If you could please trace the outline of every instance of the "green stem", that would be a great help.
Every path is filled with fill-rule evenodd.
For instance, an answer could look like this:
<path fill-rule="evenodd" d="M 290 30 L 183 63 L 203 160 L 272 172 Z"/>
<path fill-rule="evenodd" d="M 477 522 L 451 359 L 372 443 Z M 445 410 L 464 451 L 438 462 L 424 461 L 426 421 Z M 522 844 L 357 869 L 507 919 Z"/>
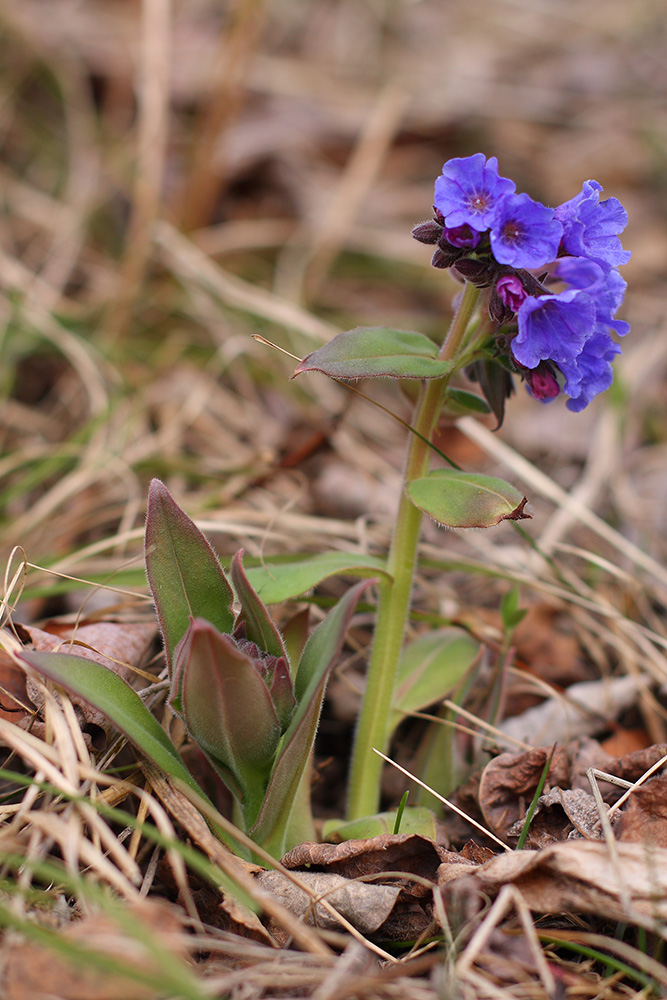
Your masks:
<path fill-rule="evenodd" d="M 382 761 L 372 748 L 386 752 L 390 728 L 391 707 L 397 670 L 407 623 L 416 562 L 422 514 L 407 498 L 406 487 L 412 480 L 427 475 L 431 451 L 429 442 L 438 418 L 450 374 L 441 378 L 422 382 L 412 424 L 421 437 L 411 434 L 406 457 L 403 484 L 387 565 L 390 581 L 384 580 L 378 585 L 379 595 L 378 611 L 363 703 L 358 723 L 351 765 L 347 815 L 350 820 L 373 814 L 379 809 Z M 467 284 L 439 356 L 442 360 L 454 360 L 463 341 L 480 292 L 473 286 Z"/>

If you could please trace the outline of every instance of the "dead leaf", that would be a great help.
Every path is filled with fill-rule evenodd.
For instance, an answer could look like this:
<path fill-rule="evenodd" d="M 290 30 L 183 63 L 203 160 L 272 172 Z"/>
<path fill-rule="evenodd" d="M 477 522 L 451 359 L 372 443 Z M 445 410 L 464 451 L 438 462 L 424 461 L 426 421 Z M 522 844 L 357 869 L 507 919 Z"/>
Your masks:
<path fill-rule="evenodd" d="M 492 832 L 502 839 L 507 837 L 508 830 L 523 817 L 534 795 L 551 748 L 540 747 L 523 753 L 504 753 L 491 760 L 482 773 L 479 789 L 479 802 L 485 823 Z M 561 748 L 557 748 L 553 757 L 545 788 L 555 785 L 567 786 L 569 782 L 570 766 L 566 752 Z"/>
<path fill-rule="evenodd" d="M 20 668 L 4 650 L 0 650 L 0 718 L 16 723 L 22 718 L 31 717 L 33 713 L 30 709 L 30 700 L 27 693 L 25 672 Z"/>
<path fill-rule="evenodd" d="M 325 899 L 355 927 L 363 934 L 376 934 L 390 915 L 402 892 L 400 886 L 380 885 L 361 882 L 328 872 L 299 872 L 299 880 L 307 889 L 302 889 L 279 871 L 261 871 L 254 876 L 261 886 L 279 899 L 282 905 L 300 918 L 321 928 L 341 931 L 341 923 L 315 899 Z"/>
<path fill-rule="evenodd" d="M 667 774 L 662 773 L 647 780 L 644 784 L 633 790 L 628 800 L 614 826 L 614 833 L 618 840 L 667 848 Z"/>
<path fill-rule="evenodd" d="M 667 919 L 667 850 L 635 843 L 618 843 L 619 866 L 614 866 L 610 861 L 609 849 L 605 843 L 581 840 L 555 844 L 538 851 L 507 852 L 447 883 L 443 888 L 445 906 L 465 910 L 469 920 L 484 905 L 482 897 L 495 896 L 505 884 L 515 884 L 532 911 L 540 913 L 592 913 L 611 921 L 633 921 L 648 928 Z M 621 900 L 624 895 L 630 900 L 629 908 L 624 907 Z"/>
<path fill-rule="evenodd" d="M 15 941 L 6 952 L 3 997 L 7 1000 L 116 1000 L 150 1000 L 162 996 L 163 992 L 136 980 L 136 972 L 159 977 L 160 967 L 157 957 L 135 937 L 129 935 L 120 924 L 106 915 L 97 913 L 78 921 L 60 933 L 64 942 L 80 947 L 94 955 L 99 954 L 117 963 L 118 973 L 113 973 L 79 959 L 68 960 L 51 948 L 26 940 Z M 142 925 L 160 945 L 175 957 L 186 957 L 180 910 L 163 901 L 145 899 L 129 908 L 129 915 L 141 921 Z M 120 969 L 128 971 L 128 975 L 121 974 Z"/>
<path fill-rule="evenodd" d="M 535 850 L 576 836 L 597 840 L 602 837 L 599 820 L 599 811 L 593 795 L 581 789 L 563 789 L 557 786 L 539 798 L 525 844 L 526 849 Z M 519 838 L 526 818 L 522 817 L 507 832 L 508 839 Z"/>
<path fill-rule="evenodd" d="M 113 671 L 131 684 L 137 680 L 136 668 L 142 664 L 157 630 L 153 624 L 98 622 L 75 627 L 51 623 L 57 632 L 42 630 L 33 626 L 15 625 L 16 633 L 24 644 L 30 643 L 37 651 L 64 652 L 90 659 Z M 100 753 L 105 749 L 110 738 L 116 731 L 101 712 L 83 700 L 71 694 L 70 699 L 75 708 L 84 738 L 90 747 Z M 28 676 L 26 680 L 26 693 L 37 714 L 43 709 L 44 695 L 40 682 Z M 23 727 L 29 726 L 35 735 L 41 735 L 43 724 L 33 713 L 13 720 Z"/>
<path fill-rule="evenodd" d="M 561 695 L 549 698 L 541 704 L 524 712 L 520 715 L 502 721 L 498 727 L 503 733 L 528 743 L 550 744 L 567 742 L 579 736 L 595 734 L 609 728 L 610 721 L 616 719 L 621 712 L 635 703 L 639 685 L 651 682 L 647 676 L 634 677 L 624 676 L 616 678 L 573 684 Z"/>
<path fill-rule="evenodd" d="M 317 868 L 338 874 L 348 878 L 355 878 L 387 872 L 404 872 L 435 882 L 437 869 L 448 853 L 431 839 L 418 834 L 382 834 L 372 838 L 350 840 L 337 844 L 306 842 L 297 846 L 282 859 L 283 866 L 289 869 Z"/>

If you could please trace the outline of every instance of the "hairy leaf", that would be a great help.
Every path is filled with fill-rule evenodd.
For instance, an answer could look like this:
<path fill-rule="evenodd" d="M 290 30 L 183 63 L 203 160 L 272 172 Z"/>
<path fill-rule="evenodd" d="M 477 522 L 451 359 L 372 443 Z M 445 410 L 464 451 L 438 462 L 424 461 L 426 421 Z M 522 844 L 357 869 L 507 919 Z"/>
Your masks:
<path fill-rule="evenodd" d="M 452 369 L 452 362 L 438 359 L 438 346 L 427 337 L 419 333 L 400 331 L 382 327 L 361 327 L 341 333 L 321 348 L 310 354 L 296 367 L 293 377 L 305 372 L 318 371 L 334 378 L 352 379 L 376 377 L 405 378 L 409 379 L 438 378 Z"/>
<path fill-rule="evenodd" d="M 412 481 L 407 488 L 408 497 L 416 506 L 442 525 L 463 528 L 481 528 L 493 526 L 506 519 L 517 520 L 531 517 L 523 511 L 527 499 L 512 485 L 497 477 L 448 469 L 436 469 L 424 477 Z"/>
<path fill-rule="evenodd" d="M 146 527 L 145 553 L 148 581 L 155 603 L 170 668 L 176 646 L 186 632 L 191 618 L 204 618 L 222 632 L 232 632 L 235 618 L 232 611 L 233 593 L 212 547 L 193 522 L 178 505 L 162 482 L 154 478 L 150 486 Z"/>

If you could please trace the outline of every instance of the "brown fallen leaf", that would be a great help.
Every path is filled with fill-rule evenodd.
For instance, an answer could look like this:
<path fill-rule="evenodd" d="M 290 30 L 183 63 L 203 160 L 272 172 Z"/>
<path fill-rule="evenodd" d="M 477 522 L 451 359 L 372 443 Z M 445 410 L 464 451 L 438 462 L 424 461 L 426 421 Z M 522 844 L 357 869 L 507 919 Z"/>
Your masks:
<path fill-rule="evenodd" d="M 351 840 L 337 844 L 305 842 L 297 846 L 282 859 L 283 866 L 290 869 L 316 868 L 341 875 L 347 878 L 355 878 L 387 872 L 405 872 L 435 883 L 438 865 L 446 858 L 448 852 L 429 838 L 415 834 L 382 834 L 372 838 Z"/>
<path fill-rule="evenodd" d="M 401 886 L 381 885 L 361 882 L 328 872 L 299 872 L 299 881 L 305 888 L 296 885 L 280 871 L 263 871 L 256 874 L 255 878 L 263 888 L 279 899 L 283 906 L 308 923 L 329 930 L 342 930 L 340 921 L 316 900 L 323 898 L 364 935 L 375 935 L 388 918 L 402 893 Z"/>
<path fill-rule="evenodd" d="M 667 774 L 662 773 L 647 780 L 644 784 L 633 790 L 614 826 L 614 833 L 618 840 L 667 848 Z"/>
<path fill-rule="evenodd" d="M 557 786 L 539 798 L 525 844 L 525 849 L 534 850 L 577 836 L 596 840 L 601 839 L 602 835 L 599 822 L 600 814 L 593 794 L 580 789 L 563 789 Z M 525 820 L 525 815 L 506 831 L 508 839 L 520 839 Z"/>
<path fill-rule="evenodd" d="M 70 653 L 96 662 L 116 673 L 131 684 L 136 680 L 137 674 L 135 668 L 141 665 L 156 633 L 154 624 L 98 622 L 76 627 L 53 624 L 57 632 L 43 630 L 33 626 L 15 625 L 16 633 L 24 644 L 31 644 L 35 650 L 42 651 Z M 115 730 L 101 712 L 83 700 L 71 695 L 71 700 L 81 724 L 83 734 L 90 747 L 99 752 L 103 751 Z M 36 711 L 28 715 L 18 716 L 13 720 L 23 727 L 29 726 L 35 735 L 41 735 L 43 723 L 34 715 L 42 710 L 44 702 L 43 690 L 39 682 L 28 676 L 25 681 L 26 693 Z"/>
<path fill-rule="evenodd" d="M 116 1000 L 150 1000 L 165 995 L 163 991 L 137 979 L 137 975 L 149 975 L 159 981 L 161 968 L 157 956 L 109 916 L 98 913 L 86 917 L 59 932 L 65 945 L 71 945 L 91 954 L 91 964 L 80 958 L 67 959 L 53 949 L 29 940 L 17 940 L 6 951 L 2 994 L 5 1000 Z M 185 938 L 179 909 L 159 900 L 144 899 L 128 909 L 128 915 L 139 920 L 151 937 L 174 958 L 186 958 Z M 95 953 L 116 964 L 118 971 L 114 972 L 94 964 Z"/>
<path fill-rule="evenodd" d="M 482 773 L 479 788 L 479 802 L 485 823 L 492 832 L 502 839 L 507 838 L 508 830 L 524 816 L 537 788 L 545 764 L 552 748 L 539 747 L 522 753 L 503 753 L 491 760 Z M 570 767 L 566 751 L 557 747 L 554 753 L 545 788 L 555 785 L 567 786 L 569 782 Z"/>
<path fill-rule="evenodd" d="M 5 651 L 0 650 L 0 717 L 18 725 L 20 719 L 33 716 L 26 687 L 26 674 L 12 659 Z"/>
<path fill-rule="evenodd" d="M 463 910 L 469 920 L 485 906 L 484 897 L 494 897 L 507 884 L 515 885 L 532 911 L 539 913 L 593 913 L 607 920 L 634 922 L 650 929 L 667 919 L 667 850 L 634 843 L 617 843 L 619 865 L 611 864 L 608 846 L 603 842 L 579 840 L 555 844 L 538 851 L 508 852 L 447 882 L 441 889 L 447 910 Z M 623 898 L 628 899 L 628 906 L 624 905 Z"/>

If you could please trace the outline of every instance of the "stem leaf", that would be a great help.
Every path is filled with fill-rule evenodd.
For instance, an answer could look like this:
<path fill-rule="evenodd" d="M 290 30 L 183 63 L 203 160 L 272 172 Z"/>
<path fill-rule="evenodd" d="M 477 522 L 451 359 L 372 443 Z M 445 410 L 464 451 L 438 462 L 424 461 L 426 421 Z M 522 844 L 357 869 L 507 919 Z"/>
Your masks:
<path fill-rule="evenodd" d="M 526 499 L 514 486 L 497 477 L 449 469 L 436 469 L 423 477 L 414 480 L 407 485 L 407 494 L 414 505 L 443 526 L 461 528 L 484 528 L 493 526 L 504 520 L 519 520 L 531 517 L 524 510 Z"/>
<path fill-rule="evenodd" d="M 438 346 L 426 336 L 418 333 L 381 327 L 359 327 L 340 334 L 325 345 L 303 359 L 296 368 L 293 377 L 305 372 L 318 371 L 334 378 L 351 379 L 382 377 L 413 379 L 429 379 L 441 377 L 452 369 L 452 362 L 438 359 Z"/>

